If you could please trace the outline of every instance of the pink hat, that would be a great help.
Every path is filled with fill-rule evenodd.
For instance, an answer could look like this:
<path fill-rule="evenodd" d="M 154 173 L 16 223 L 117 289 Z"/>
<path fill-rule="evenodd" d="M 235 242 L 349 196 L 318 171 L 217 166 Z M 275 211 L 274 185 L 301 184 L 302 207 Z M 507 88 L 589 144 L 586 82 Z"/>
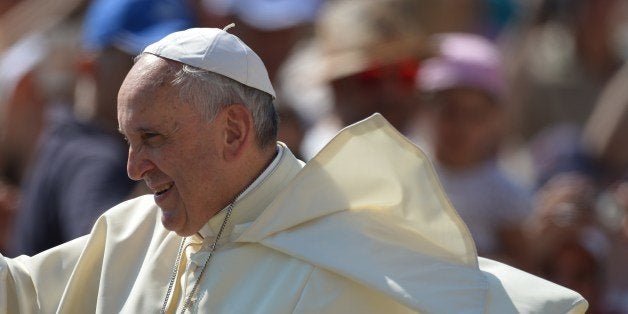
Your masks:
<path fill-rule="evenodd" d="M 500 98 L 504 95 L 506 87 L 502 71 L 501 58 L 500 53 L 495 45 L 487 39 L 478 35 L 461 33 L 441 34 L 435 37 L 438 50 L 438 55 L 423 62 L 419 71 L 418 84 L 419 89 L 426 92 L 435 92 L 458 87 L 476 88 L 486 92 L 493 96 Z"/>

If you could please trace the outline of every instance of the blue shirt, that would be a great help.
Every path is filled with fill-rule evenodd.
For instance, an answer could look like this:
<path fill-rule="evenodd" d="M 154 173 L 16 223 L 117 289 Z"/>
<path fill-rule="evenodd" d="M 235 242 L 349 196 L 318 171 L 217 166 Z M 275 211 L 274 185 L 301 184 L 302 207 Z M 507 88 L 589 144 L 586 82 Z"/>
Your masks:
<path fill-rule="evenodd" d="M 80 122 L 74 117 L 68 108 L 55 107 L 52 111 L 49 128 L 44 132 L 37 156 L 23 186 L 21 203 L 18 208 L 15 226 L 12 239 L 13 245 L 11 253 L 15 255 L 25 254 L 32 255 L 80 236 L 88 233 L 96 219 L 107 209 L 128 197 L 134 186 L 133 182 L 127 177 L 126 170 L 127 149 L 121 137 L 92 125 Z"/>

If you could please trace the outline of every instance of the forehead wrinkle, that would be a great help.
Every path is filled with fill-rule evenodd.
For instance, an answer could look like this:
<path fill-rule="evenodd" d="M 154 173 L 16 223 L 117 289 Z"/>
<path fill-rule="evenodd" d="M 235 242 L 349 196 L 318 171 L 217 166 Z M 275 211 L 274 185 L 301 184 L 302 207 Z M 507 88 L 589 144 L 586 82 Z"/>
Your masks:
<path fill-rule="evenodd" d="M 142 119 L 147 116 L 143 112 L 151 109 L 150 105 L 137 110 L 131 110 L 127 114 L 126 123 L 130 130 L 122 130 L 129 132 L 142 134 L 143 133 L 157 133 L 165 135 L 169 135 L 180 129 L 180 123 L 168 116 L 164 116 L 156 121 L 154 118 Z"/>
<path fill-rule="evenodd" d="M 144 132 L 153 130 L 142 125 L 141 119 L 145 112 L 150 109 L 151 105 L 157 101 L 172 97 L 173 89 L 172 80 L 178 68 L 178 63 L 152 55 L 142 55 L 135 65 L 124 84 L 121 95 L 125 98 L 124 109 L 121 113 L 119 129 L 123 135 L 127 132 Z M 131 127 L 133 130 L 127 130 L 126 127 Z"/>
<path fill-rule="evenodd" d="M 154 94 L 162 88 L 169 86 L 169 78 L 174 76 L 174 67 L 171 63 L 164 59 L 148 55 L 151 57 L 144 57 L 136 64 L 134 66 L 125 80 L 121 89 L 121 94 L 133 101 L 137 101 L 138 97 L 144 98 L 147 95 Z"/>

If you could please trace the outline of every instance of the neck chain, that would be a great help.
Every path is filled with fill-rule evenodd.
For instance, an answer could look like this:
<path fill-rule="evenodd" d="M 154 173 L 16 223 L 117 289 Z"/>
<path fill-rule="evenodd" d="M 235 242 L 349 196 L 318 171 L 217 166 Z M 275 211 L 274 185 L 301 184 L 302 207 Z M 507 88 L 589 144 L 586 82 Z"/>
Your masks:
<path fill-rule="evenodd" d="M 199 283 L 205 272 L 218 242 L 229 219 L 232 211 L 237 199 L 240 195 L 238 195 L 235 200 L 228 205 L 225 217 L 217 235 L 210 248 L 208 257 L 205 261 L 200 273 L 196 280 L 191 292 L 186 299 L 181 312 L 183 313 L 191 306 L 193 302 L 192 300 L 198 289 Z M 173 268 L 173 272 L 170 280 L 166 296 L 160 313 L 165 313 L 167 308 L 168 301 L 174 285 L 180 265 L 185 241 L 186 237 L 183 237 L 179 249 L 177 258 Z"/>
<path fill-rule="evenodd" d="M 190 293 L 186 299 L 181 312 L 183 313 L 192 305 L 194 296 L 198 288 L 200 282 L 209 264 L 211 257 L 232 213 L 233 208 L 240 198 L 255 181 L 248 184 L 234 199 L 227 207 L 225 217 L 213 243 L 211 245 L 209 254 Z M 165 313 L 167 308 L 168 301 L 172 292 L 173 287 L 177 276 L 179 266 L 180 268 L 181 259 L 186 238 L 183 237 L 179 248 L 177 258 L 174 265 L 172 274 L 164 301 L 162 306 L 161 313 Z M 266 178 L 265 178 L 258 184 L 262 184 Z M 275 153 L 275 159 L 278 153 L 277 150 Z M 261 172 L 257 177 L 261 176 Z M 272 165 L 272 159 L 270 163 Z M 264 169 L 269 167 L 268 165 Z"/>

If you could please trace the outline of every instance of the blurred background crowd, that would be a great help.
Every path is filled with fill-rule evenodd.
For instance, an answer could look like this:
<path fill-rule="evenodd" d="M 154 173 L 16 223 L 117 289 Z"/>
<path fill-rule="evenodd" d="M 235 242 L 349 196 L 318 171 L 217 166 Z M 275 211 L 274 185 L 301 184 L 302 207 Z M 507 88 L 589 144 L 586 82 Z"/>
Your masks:
<path fill-rule="evenodd" d="M 480 255 L 500 260 L 581 292 L 591 303 L 590 313 L 628 313 L 628 65 L 628 0 L 54 0 L 4 0 L 0 2 L 0 252 L 6 256 L 31 255 L 89 232 L 94 220 L 110 206 L 145 192 L 144 187 L 126 178 L 126 145 L 117 130 L 116 109 L 117 91 L 134 58 L 148 44 L 173 31 L 194 27 L 223 27 L 235 21 L 236 27 L 229 30 L 253 48 L 265 62 L 278 93 L 277 106 L 282 121 L 279 136 L 304 162 L 313 157 L 340 128 L 378 112 L 431 157 L 442 184 L 472 234 Z"/>

